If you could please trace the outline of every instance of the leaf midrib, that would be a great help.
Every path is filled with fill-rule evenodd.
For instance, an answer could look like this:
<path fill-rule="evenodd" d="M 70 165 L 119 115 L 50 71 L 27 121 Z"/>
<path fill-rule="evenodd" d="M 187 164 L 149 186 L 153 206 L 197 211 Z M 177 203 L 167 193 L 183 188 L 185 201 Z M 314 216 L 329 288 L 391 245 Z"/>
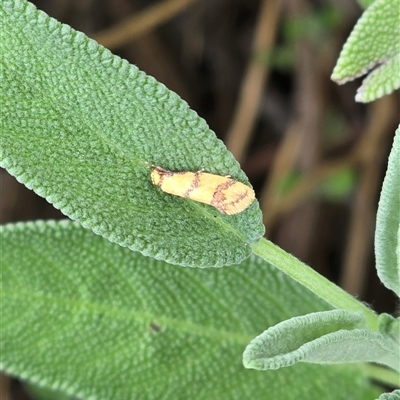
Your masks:
<path fill-rule="evenodd" d="M 24 303 L 28 303 L 41 301 L 45 303 L 49 302 L 53 305 L 64 306 L 69 309 L 73 309 L 78 310 L 73 312 L 74 315 L 78 315 L 78 311 L 90 312 L 93 314 L 99 314 L 114 317 L 114 319 L 131 320 L 134 322 L 145 322 L 149 324 L 153 321 L 157 321 L 157 324 L 161 326 L 172 327 L 186 333 L 190 333 L 196 336 L 208 337 L 213 339 L 218 338 L 223 342 L 228 342 L 238 343 L 246 345 L 255 335 L 243 333 L 236 333 L 221 329 L 210 327 L 206 327 L 198 323 L 185 321 L 159 315 L 149 312 L 142 312 L 102 305 L 82 300 L 72 300 L 54 296 L 43 295 L 22 290 L 2 290 L 0 293 L 1 298 L 4 299 L 3 304 L 6 303 L 7 298 L 12 299 L 12 298 L 23 299 Z M 5 328 L 4 322 L 1 327 Z"/>

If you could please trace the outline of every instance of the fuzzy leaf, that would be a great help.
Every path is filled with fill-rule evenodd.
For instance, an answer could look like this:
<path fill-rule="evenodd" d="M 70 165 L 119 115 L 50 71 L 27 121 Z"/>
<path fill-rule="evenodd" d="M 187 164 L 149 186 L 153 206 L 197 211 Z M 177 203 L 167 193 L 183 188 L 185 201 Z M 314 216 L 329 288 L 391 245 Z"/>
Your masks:
<path fill-rule="evenodd" d="M 388 339 L 392 341 L 393 345 L 393 351 L 397 351 L 400 346 L 400 318 L 395 318 L 388 314 L 383 313 L 379 317 L 379 330 L 383 335 L 387 336 Z"/>
<path fill-rule="evenodd" d="M 400 400 L 400 390 L 398 389 L 390 393 L 385 393 L 381 395 L 380 395 L 378 400 Z"/>
<path fill-rule="evenodd" d="M 365 74 L 377 66 L 363 82 L 356 96 L 356 100 L 362 102 L 369 102 L 392 92 L 400 87 L 400 12 L 400 0 L 376 0 L 367 9 L 357 23 L 343 48 L 333 72 L 332 79 L 340 84 L 347 82 Z"/>
<path fill-rule="evenodd" d="M 400 297 L 400 126 L 396 132 L 393 143 L 393 146 L 389 157 L 388 166 L 382 189 L 378 207 L 375 236 L 375 251 L 377 272 L 380 279 L 385 286 L 393 291 Z"/>
<path fill-rule="evenodd" d="M 199 267 L 220 266 L 237 263 L 251 254 L 250 244 L 257 242 L 264 232 L 260 210 L 256 200 L 245 212 L 232 216 L 222 215 L 213 207 L 163 193 L 150 179 L 151 165 L 157 165 L 169 170 L 192 171 L 203 169 L 219 175 L 228 175 L 247 184 L 248 180 L 236 161 L 205 123 L 183 100 L 134 66 L 115 56 L 94 41 L 49 17 L 24 0 L 2 0 L 0 4 L 2 67 L 1 72 L 2 94 L 0 148 L 0 164 L 20 181 L 53 204 L 72 219 L 112 241 L 146 255 L 182 265 Z"/>
<path fill-rule="evenodd" d="M 391 93 L 400 87 L 400 54 L 396 54 L 393 58 L 389 59 L 371 72 L 363 81 L 361 86 L 358 88 L 355 100 L 359 102 L 370 102 Z M 400 38 L 400 31 L 398 36 Z"/>
<path fill-rule="evenodd" d="M 360 313 L 350 312 L 343 310 L 333 310 L 324 312 L 318 312 L 299 317 L 295 317 L 280 323 L 268 329 L 251 341 L 243 355 L 244 366 L 251 368 L 264 370 L 269 369 L 276 369 L 300 362 L 305 362 L 323 364 L 329 363 L 374 362 L 386 365 L 398 370 L 400 365 L 399 346 L 394 353 L 391 341 L 383 335 L 366 329 L 366 322 L 364 316 Z"/>
<path fill-rule="evenodd" d="M 241 354 L 246 344 L 262 327 L 299 314 L 328 309 L 327 305 L 278 270 L 254 256 L 239 265 L 221 269 L 185 269 L 146 257 L 111 243 L 74 223 L 65 222 L 43 222 L 9 225 L 2 229 L 1 288 L 2 322 L 0 326 L 0 365 L 8 373 L 44 386 L 86 399 L 230 399 L 263 399 L 267 394 L 270 399 L 305 398 L 312 400 L 346 400 L 351 391 L 353 400 L 373 400 L 379 395 L 370 385 L 364 370 L 355 366 L 320 366 L 300 364 L 293 367 L 263 374 L 243 369 Z"/>

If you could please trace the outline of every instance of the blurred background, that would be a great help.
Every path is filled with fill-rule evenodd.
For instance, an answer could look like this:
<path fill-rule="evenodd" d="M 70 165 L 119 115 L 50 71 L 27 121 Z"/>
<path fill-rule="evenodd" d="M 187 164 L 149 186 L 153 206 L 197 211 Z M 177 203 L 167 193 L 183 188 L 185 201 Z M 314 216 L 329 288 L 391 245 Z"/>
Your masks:
<path fill-rule="evenodd" d="M 341 49 L 362 11 L 354 0 L 91 0 L 38 0 L 32 2 L 46 13 L 95 39 L 116 54 L 134 64 L 180 95 L 207 122 L 238 160 L 255 188 L 264 216 L 266 237 L 307 263 L 319 272 L 380 312 L 394 313 L 396 308 L 396 297 L 379 282 L 374 267 L 373 236 L 378 199 L 395 130 L 398 124 L 399 96 L 395 94 L 367 105 L 355 103 L 354 97 L 362 79 L 339 86 L 329 79 Z M 1 169 L 1 194 L 0 213 L 1 223 L 66 217 Z M 0 399 L 14 399 L 23 400 L 33 398 L 17 382 L 1 375 L 0 382 Z"/>

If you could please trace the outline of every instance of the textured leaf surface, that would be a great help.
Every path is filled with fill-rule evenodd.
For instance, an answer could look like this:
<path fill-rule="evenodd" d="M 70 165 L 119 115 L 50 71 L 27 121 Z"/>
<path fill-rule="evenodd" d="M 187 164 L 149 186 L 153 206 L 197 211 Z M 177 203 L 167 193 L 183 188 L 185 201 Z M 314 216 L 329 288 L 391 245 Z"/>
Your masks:
<path fill-rule="evenodd" d="M 378 400 L 400 400 L 400 390 L 394 390 L 393 392 L 389 393 L 385 393 L 381 395 L 380 396 Z"/>
<path fill-rule="evenodd" d="M 244 213 L 225 217 L 212 207 L 164 193 L 150 181 L 151 166 L 156 165 L 175 171 L 194 171 L 204 169 L 215 174 L 228 175 L 247 184 L 248 180 L 224 145 L 188 105 L 175 94 L 153 79 L 83 35 L 49 17 L 24 0 L 5 0 L 0 3 L 2 64 L 1 77 L 2 89 L 0 153 L 0 164 L 20 181 L 53 204 L 72 219 L 112 241 L 151 256 L 178 264 L 202 267 L 227 265 L 239 262 L 250 254 L 250 244 L 256 242 L 264 232 L 258 203 L 254 202 Z"/>
<path fill-rule="evenodd" d="M 375 247 L 376 265 L 379 278 L 385 286 L 393 291 L 400 297 L 400 126 L 396 132 L 388 163 L 388 167 L 383 184 L 378 207 L 375 236 Z"/>
<path fill-rule="evenodd" d="M 327 306 L 312 294 L 260 259 L 252 256 L 240 265 L 221 269 L 186 269 L 144 257 L 112 243 L 71 222 L 7 225 L 2 231 L 3 254 L 1 280 L 2 323 L 0 327 L 1 365 L 7 372 L 46 386 L 89 399 L 264 399 L 290 399 L 347 400 L 350 392 L 352 400 L 372 400 L 378 396 L 357 366 L 320 366 L 299 364 L 290 368 L 264 373 L 244 369 L 241 355 L 246 345 L 257 332 L 286 318 L 316 310 L 326 310 Z"/>
<path fill-rule="evenodd" d="M 356 96 L 356 100 L 362 102 L 369 102 L 392 92 L 400 87 L 400 12 L 400 0 L 376 0 L 363 14 L 356 25 L 343 48 L 333 72 L 332 79 L 341 84 L 365 74 L 377 66 L 363 82 Z"/>
<path fill-rule="evenodd" d="M 377 332 L 373 332 L 367 329 L 364 316 L 360 313 L 349 312 L 344 310 L 334 310 L 323 312 L 318 312 L 299 317 L 295 317 L 280 323 L 270 328 L 252 340 L 243 355 L 244 365 L 249 368 L 262 369 L 276 369 L 300 362 L 304 362 L 324 364 L 328 363 L 373 362 L 384 364 L 398 370 L 400 365 L 399 346 L 394 346 L 391 339 Z"/>
<path fill-rule="evenodd" d="M 400 354 L 400 349 L 399 351 L 400 343 L 400 317 L 395 318 L 388 314 L 383 313 L 379 317 L 379 330 L 383 335 L 387 336 L 389 340 L 393 341 L 393 352 Z M 400 365 L 399 368 L 400 370 Z"/>
<path fill-rule="evenodd" d="M 400 53 L 391 58 L 375 69 L 363 80 L 362 84 L 358 90 L 355 99 L 359 102 L 369 102 L 377 99 L 391 93 L 400 87 Z M 400 39 L 400 30 L 398 36 Z M 400 25 L 400 18 L 399 23 Z"/>

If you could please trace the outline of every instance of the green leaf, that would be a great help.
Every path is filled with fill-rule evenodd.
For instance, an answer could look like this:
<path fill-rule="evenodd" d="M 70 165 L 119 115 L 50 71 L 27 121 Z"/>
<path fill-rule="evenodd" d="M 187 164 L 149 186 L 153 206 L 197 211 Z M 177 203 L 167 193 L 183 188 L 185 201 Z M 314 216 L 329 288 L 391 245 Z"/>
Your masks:
<path fill-rule="evenodd" d="M 355 99 L 359 102 L 370 102 L 391 93 L 400 87 L 400 54 L 397 54 L 372 71 L 364 80 L 361 86 L 357 91 Z M 399 31 L 398 37 L 400 37 L 400 33 Z"/>
<path fill-rule="evenodd" d="M 264 232 L 260 209 L 256 201 L 244 212 L 231 216 L 222 215 L 213 207 L 164 193 L 150 180 L 151 166 L 157 165 L 170 170 L 184 171 L 204 169 L 215 174 L 229 175 L 247 184 L 248 180 L 236 161 L 202 119 L 178 96 L 153 79 L 83 35 L 49 17 L 24 0 L 5 0 L 0 3 L 2 64 L 1 72 L 2 92 L 0 154 L 0 164 L 20 181 L 53 204 L 65 214 L 113 242 L 156 258 L 182 265 L 200 267 L 236 264 L 251 254 L 250 244 L 257 242 Z"/>
<path fill-rule="evenodd" d="M 390 393 L 385 393 L 381 395 L 380 395 L 378 400 L 400 400 L 400 390 L 397 389 Z"/>
<path fill-rule="evenodd" d="M 109 242 L 74 223 L 65 221 L 10 225 L 2 228 L 1 289 L 2 319 L 0 326 L 0 365 L 5 371 L 44 386 L 83 398 L 104 399 L 262 399 L 267 394 L 272 399 L 303 398 L 307 393 L 307 399 L 345 400 L 351 391 L 353 400 L 373 400 L 379 395 L 370 385 L 363 369 L 357 366 L 320 366 L 299 364 L 294 367 L 264 374 L 243 369 L 241 355 L 247 342 L 266 326 L 297 315 L 330 307 L 282 273 L 253 255 L 240 265 L 221 269 L 186 269 L 145 257 Z"/>
<path fill-rule="evenodd" d="M 362 313 L 349 312 L 345 310 L 332 310 L 323 312 L 318 312 L 299 317 L 295 317 L 280 323 L 268 329 L 251 341 L 243 355 L 243 360 L 245 367 L 264 370 L 269 369 L 276 369 L 292 365 L 299 362 L 303 362 L 323 364 L 329 363 L 372 362 L 383 364 L 400 371 L 400 350 L 398 344 L 395 353 L 390 340 L 382 334 L 366 329 L 366 321 Z"/>
<path fill-rule="evenodd" d="M 363 82 L 356 95 L 356 100 L 362 102 L 369 102 L 392 92 L 400 87 L 400 39 L 400 0 L 376 0 L 363 14 L 357 23 L 343 48 L 335 67 L 331 78 L 341 84 L 365 74 L 377 66 Z"/>
<path fill-rule="evenodd" d="M 390 315 L 384 313 L 379 316 L 379 330 L 383 335 L 387 336 L 387 338 L 393 342 L 393 351 L 397 351 L 400 346 L 400 318 L 395 318 Z"/>
<path fill-rule="evenodd" d="M 393 291 L 400 297 L 400 126 L 396 132 L 391 152 L 389 156 L 388 166 L 382 189 L 378 207 L 376 224 L 375 239 L 375 251 L 377 272 L 380 279 L 385 286 Z"/>

